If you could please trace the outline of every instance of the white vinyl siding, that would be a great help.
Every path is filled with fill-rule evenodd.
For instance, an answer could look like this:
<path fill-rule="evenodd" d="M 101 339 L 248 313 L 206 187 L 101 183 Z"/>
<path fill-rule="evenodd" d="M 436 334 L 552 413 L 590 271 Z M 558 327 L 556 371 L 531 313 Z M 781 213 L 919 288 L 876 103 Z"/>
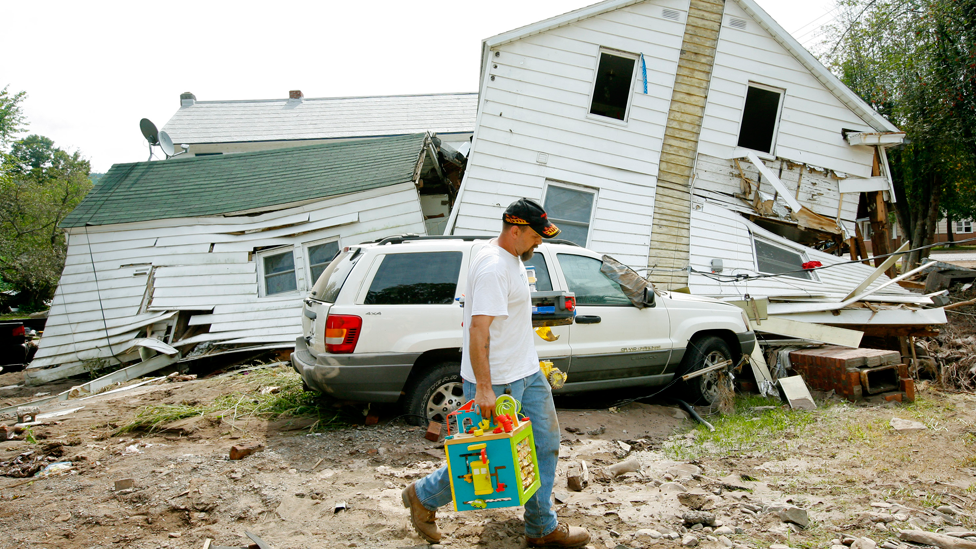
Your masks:
<path fill-rule="evenodd" d="M 785 90 L 774 155 L 792 160 L 830 168 L 860 177 L 870 177 L 873 158 L 873 147 L 852 147 L 843 140 L 841 129 L 873 132 L 872 128 L 848 108 L 734 2 L 727 2 L 712 74 L 698 152 L 721 158 L 743 156 L 736 151 L 737 136 L 746 94 L 750 81 Z M 738 29 L 729 25 L 730 17 L 747 21 L 746 29 Z"/>
<path fill-rule="evenodd" d="M 189 218 L 69 229 L 66 262 L 35 361 L 30 368 L 80 362 L 89 358 L 110 357 L 102 319 L 103 310 L 115 353 L 121 352 L 153 318 L 180 310 L 197 312 L 188 320 L 191 326 L 208 325 L 210 330 L 179 343 L 210 341 L 223 344 L 254 344 L 288 346 L 301 334 L 301 294 L 311 283 L 304 244 L 329 240 L 354 244 L 397 233 L 425 233 L 416 187 L 411 182 L 333 198 L 256 216 Z M 258 259 L 263 256 L 254 249 L 291 249 L 295 260 L 296 292 L 259 298 Z M 148 311 L 140 309 L 148 294 Z M 152 274 L 136 274 L 149 266 Z M 91 268 L 93 261 L 97 274 L 97 283 Z"/>
<path fill-rule="evenodd" d="M 588 247 L 636 266 L 646 265 L 659 160 L 688 6 L 688 0 L 665 0 L 635 4 L 498 46 L 489 52 L 476 131 L 454 227 L 454 234 L 497 234 L 502 213 L 509 203 L 523 196 L 542 202 L 546 179 L 597 189 L 600 197 L 588 232 Z M 644 94 L 640 76 L 632 78 L 630 105 L 626 124 L 589 114 L 592 89 L 600 51 L 642 52 L 647 62 L 648 94 Z M 664 18 L 662 6 L 680 12 L 679 21 Z M 539 162 L 539 152 L 548 155 L 545 163 Z"/>

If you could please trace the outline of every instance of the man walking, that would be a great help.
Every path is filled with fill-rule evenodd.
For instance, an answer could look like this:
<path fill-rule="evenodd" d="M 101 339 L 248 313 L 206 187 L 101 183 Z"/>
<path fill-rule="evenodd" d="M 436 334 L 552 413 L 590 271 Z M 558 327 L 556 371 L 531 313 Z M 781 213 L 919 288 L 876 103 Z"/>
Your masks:
<path fill-rule="evenodd" d="M 544 238 L 553 238 L 561 231 L 548 220 L 544 209 L 532 200 L 519 199 L 504 211 L 502 232 L 477 254 L 469 267 L 464 308 L 464 330 L 461 369 L 465 399 L 473 399 L 486 419 L 494 412 L 496 396 L 508 393 L 521 403 L 523 414 L 531 419 L 537 454 L 541 486 L 526 503 L 524 514 L 526 539 L 530 547 L 579 547 L 589 542 L 589 535 L 585 529 L 559 523 L 550 505 L 560 440 L 560 434 L 550 386 L 540 370 L 531 323 L 531 300 L 526 272 L 522 261 L 529 259 Z M 451 502 L 449 471 L 445 466 L 407 487 L 402 494 L 404 506 L 410 509 L 412 524 L 427 542 L 436 543 L 442 538 L 435 522 L 435 509 Z"/>

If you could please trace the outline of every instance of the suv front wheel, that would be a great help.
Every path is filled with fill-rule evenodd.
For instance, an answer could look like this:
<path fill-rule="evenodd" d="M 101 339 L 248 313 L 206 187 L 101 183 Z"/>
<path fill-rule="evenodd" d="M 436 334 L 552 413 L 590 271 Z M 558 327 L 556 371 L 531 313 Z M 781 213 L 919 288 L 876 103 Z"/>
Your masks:
<path fill-rule="evenodd" d="M 463 392 L 462 379 L 460 375 L 460 363 L 456 361 L 449 361 L 436 364 L 421 375 L 408 387 L 403 406 L 403 413 L 408 416 L 408 422 L 415 425 L 424 425 L 422 418 L 426 418 L 427 423 L 434 421 L 441 423 L 445 423 L 449 414 L 465 403 Z"/>
<path fill-rule="evenodd" d="M 690 340 L 685 363 L 686 367 L 682 368 L 682 372 L 689 373 L 715 365 L 731 359 L 732 355 L 724 340 L 716 336 L 709 336 Z M 728 377 L 723 375 L 718 371 L 713 371 L 681 383 L 682 393 L 690 404 L 699 404 L 710 405 L 719 402 L 721 391 L 720 383 L 728 383 Z"/>

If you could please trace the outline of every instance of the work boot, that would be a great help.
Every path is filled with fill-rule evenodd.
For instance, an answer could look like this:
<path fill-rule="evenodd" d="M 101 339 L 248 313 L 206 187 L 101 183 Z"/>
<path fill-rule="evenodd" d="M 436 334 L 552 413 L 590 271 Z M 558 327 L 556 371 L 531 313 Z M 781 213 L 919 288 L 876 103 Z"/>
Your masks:
<path fill-rule="evenodd" d="M 411 483 L 408 487 L 403 490 L 401 496 L 404 507 L 410 509 L 411 521 L 415 529 L 422 538 L 431 543 L 437 543 L 441 538 L 441 534 L 438 529 L 435 522 L 435 511 L 429 510 L 422 505 L 416 493 L 415 486 L 416 483 Z"/>
<path fill-rule="evenodd" d="M 585 528 L 575 527 L 568 526 L 566 523 L 558 523 L 557 528 L 547 535 L 540 538 L 525 537 L 529 547 L 538 547 L 569 548 L 580 547 L 586 544 L 590 541 L 590 536 Z"/>

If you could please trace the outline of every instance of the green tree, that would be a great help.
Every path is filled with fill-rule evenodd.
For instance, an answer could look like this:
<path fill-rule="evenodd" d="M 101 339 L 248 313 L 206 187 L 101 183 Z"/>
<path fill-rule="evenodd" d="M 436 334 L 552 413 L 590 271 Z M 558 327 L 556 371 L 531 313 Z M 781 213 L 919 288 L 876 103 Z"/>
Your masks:
<path fill-rule="evenodd" d="M 29 310 L 42 307 L 44 301 L 52 298 L 63 268 L 67 248 L 64 232 L 57 226 L 71 210 L 77 206 L 91 187 L 89 162 L 81 157 L 79 152 L 70 153 L 53 146 L 53 141 L 43 136 L 31 136 L 14 143 L 0 165 L 0 278 L 20 292 L 18 301 Z"/>
<path fill-rule="evenodd" d="M 898 220 L 916 248 L 933 242 L 937 222 L 944 214 L 968 217 L 974 213 L 973 198 L 976 187 L 976 68 L 976 0 L 839 0 L 843 15 L 834 31 L 833 47 L 821 58 L 851 89 L 897 126 L 907 132 L 908 143 L 890 152 L 891 168 L 896 195 Z M 928 254 L 915 252 L 909 257 L 908 264 L 913 265 Z"/>
<path fill-rule="evenodd" d="M 15 94 L 8 93 L 9 86 L 5 86 L 0 92 L 0 152 L 5 151 L 9 144 L 11 139 L 18 133 L 24 129 L 26 125 L 24 116 L 20 104 L 26 96 L 26 93 L 22 91 Z"/>

